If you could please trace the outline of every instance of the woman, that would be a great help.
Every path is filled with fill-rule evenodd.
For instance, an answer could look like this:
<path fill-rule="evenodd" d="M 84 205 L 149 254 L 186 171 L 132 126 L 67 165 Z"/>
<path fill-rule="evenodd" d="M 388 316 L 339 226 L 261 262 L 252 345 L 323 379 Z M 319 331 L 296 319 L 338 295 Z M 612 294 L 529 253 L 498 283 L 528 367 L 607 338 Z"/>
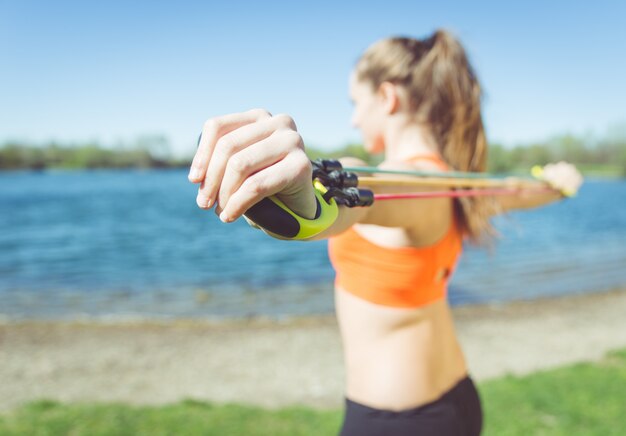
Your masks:
<path fill-rule="evenodd" d="M 483 422 L 479 398 L 468 372 L 455 332 L 446 294 L 447 284 L 461 252 L 463 239 L 479 240 L 491 232 L 489 217 L 502 210 L 538 206 L 562 198 L 558 193 L 522 195 L 499 200 L 493 198 L 408 200 L 376 203 L 368 208 L 340 208 L 336 221 L 315 238 L 330 238 L 329 251 L 336 273 L 336 308 L 345 351 L 346 379 L 346 413 L 341 435 L 478 435 Z M 485 171 L 487 145 L 481 118 L 479 84 L 460 43 L 446 31 L 438 31 L 427 39 L 389 38 L 372 45 L 358 61 L 350 80 L 350 91 L 354 106 L 353 124 L 362 131 L 365 147 L 369 153 L 385 153 L 381 168 L 438 171 Z M 317 208 L 311 177 L 311 166 L 293 120 L 285 115 L 273 116 L 261 109 L 212 119 L 205 123 L 199 147 L 191 167 L 189 180 L 200 185 L 196 203 L 203 209 L 215 206 L 222 222 L 232 222 L 261 199 L 274 194 L 301 217 L 312 218 Z M 546 167 L 546 179 L 560 190 L 575 191 L 583 180 L 574 168 L 566 164 Z M 343 163 L 362 164 L 352 158 Z"/>

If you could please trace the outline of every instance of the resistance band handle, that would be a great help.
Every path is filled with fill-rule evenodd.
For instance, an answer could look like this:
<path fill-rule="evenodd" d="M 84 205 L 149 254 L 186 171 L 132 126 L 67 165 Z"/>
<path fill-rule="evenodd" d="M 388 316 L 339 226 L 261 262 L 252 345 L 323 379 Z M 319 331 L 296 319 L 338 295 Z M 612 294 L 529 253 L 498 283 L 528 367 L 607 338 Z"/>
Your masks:
<path fill-rule="evenodd" d="M 320 182 L 313 181 L 317 205 L 316 213 L 314 219 L 307 219 L 300 216 L 291 210 L 279 199 L 275 195 L 263 199 L 250 208 L 244 215 L 255 224 L 272 234 L 285 239 L 301 240 L 310 238 L 322 232 L 334 223 L 338 215 L 338 207 L 336 201 L 332 198 L 327 202 L 323 196 L 327 190 Z"/>
<path fill-rule="evenodd" d="M 544 168 L 539 165 L 536 165 L 531 168 L 531 175 L 536 179 L 545 181 L 544 176 Z M 556 188 L 563 196 L 568 197 L 574 197 L 576 195 L 576 191 L 572 191 L 563 189 Z M 549 182 L 546 183 L 550 184 Z"/>

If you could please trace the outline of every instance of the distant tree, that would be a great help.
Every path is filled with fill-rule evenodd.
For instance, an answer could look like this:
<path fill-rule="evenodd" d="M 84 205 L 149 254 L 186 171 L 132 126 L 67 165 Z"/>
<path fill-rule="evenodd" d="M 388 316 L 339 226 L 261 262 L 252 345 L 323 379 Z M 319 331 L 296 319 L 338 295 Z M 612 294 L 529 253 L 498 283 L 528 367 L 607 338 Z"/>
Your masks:
<path fill-rule="evenodd" d="M 554 155 L 551 151 L 550 147 L 548 147 L 544 144 L 536 143 L 529 146 L 525 147 L 524 151 L 525 157 L 523 162 L 526 167 L 531 167 L 534 165 L 544 165 L 551 162 L 555 160 Z"/>
<path fill-rule="evenodd" d="M 166 163 L 172 159 L 171 147 L 169 141 L 166 136 L 157 134 L 153 135 L 145 135 L 138 137 L 135 143 L 135 149 L 143 151 L 141 158 L 142 164 L 148 166 L 160 166 L 158 167 L 166 166 Z"/>
<path fill-rule="evenodd" d="M 487 171 L 494 173 L 505 173 L 511 171 L 513 168 L 513 164 L 509 158 L 510 152 L 504 148 L 501 144 L 490 144 L 488 151 Z"/>
<path fill-rule="evenodd" d="M 7 170 L 21 168 L 24 162 L 23 155 L 23 151 L 19 144 L 13 143 L 7 143 L 1 151 L 0 156 L 0 169 Z"/>
<path fill-rule="evenodd" d="M 572 135 L 563 135 L 555 138 L 550 141 L 549 146 L 554 149 L 556 160 L 562 160 L 574 163 L 583 163 L 592 161 L 590 154 L 584 141 L 583 140 Z"/>
<path fill-rule="evenodd" d="M 190 159 L 176 159 L 172 156 L 169 141 L 163 135 L 146 135 L 138 137 L 131 145 L 118 142 L 115 147 L 104 147 L 96 142 L 91 142 L 74 145 L 63 145 L 52 142 L 40 146 L 36 146 L 13 141 L 5 143 L 0 149 L 0 170 L 59 168 L 136 168 L 181 167 L 189 165 Z M 532 165 L 564 160 L 577 164 L 609 165 L 613 170 L 617 165 L 621 169 L 622 175 L 626 178 L 626 123 L 613 125 L 604 138 L 596 139 L 590 136 L 561 135 L 549 139 L 545 142 L 541 142 L 508 148 L 496 143 L 490 145 L 488 155 L 488 171 L 496 173 L 519 172 L 527 172 Z M 307 145 L 306 151 L 309 158 L 338 158 L 348 156 L 360 158 L 368 165 L 377 165 L 383 160 L 383 155 L 369 155 L 361 144 L 350 143 L 338 149 L 332 150 L 321 150 Z"/>

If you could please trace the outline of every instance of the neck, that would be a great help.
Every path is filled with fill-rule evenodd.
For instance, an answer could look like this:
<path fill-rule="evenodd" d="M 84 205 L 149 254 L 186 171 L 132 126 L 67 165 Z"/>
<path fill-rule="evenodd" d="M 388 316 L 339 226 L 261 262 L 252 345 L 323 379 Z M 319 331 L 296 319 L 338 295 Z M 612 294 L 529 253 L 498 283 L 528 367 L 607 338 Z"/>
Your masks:
<path fill-rule="evenodd" d="M 418 124 L 398 115 L 396 118 L 390 120 L 384 136 L 385 146 L 385 160 L 404 160 L 419 154 L 432 154 L 439 155 L 439 150 L 430 130 L 426 124 Z"/>

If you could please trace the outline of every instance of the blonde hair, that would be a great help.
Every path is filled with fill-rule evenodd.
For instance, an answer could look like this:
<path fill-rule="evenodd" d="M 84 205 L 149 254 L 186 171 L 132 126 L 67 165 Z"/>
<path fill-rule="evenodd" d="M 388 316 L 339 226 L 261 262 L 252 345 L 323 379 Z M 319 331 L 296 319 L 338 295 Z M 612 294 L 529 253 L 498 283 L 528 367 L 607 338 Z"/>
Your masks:
<path fill-rule="evenodd" d="M 447 31 L 438 30 L 431 36 L 422 40 L 404 37 L 396 37 L 381 40 L 369 47 L 358 61 L 355 68 L 356 78 L 364 83 L 370 83 L 375 92 L 383 82 L 390 82 L 403 87 L 408 96 L 409 109 L 414 113 L 416 120 L 428 124 L 437 143 L 441 156 L 452 169 L 458 171 L 484 172 L 486 168 L 487 144 L 481 113 L 481 88 L 475 73 L 460 42 Z M 465 234 L 474 241 L 495 234 L 489 220 L 494 212 L 495 202 L 485 197 L 467 197 L 454 200 L 457 220 Z"/>

